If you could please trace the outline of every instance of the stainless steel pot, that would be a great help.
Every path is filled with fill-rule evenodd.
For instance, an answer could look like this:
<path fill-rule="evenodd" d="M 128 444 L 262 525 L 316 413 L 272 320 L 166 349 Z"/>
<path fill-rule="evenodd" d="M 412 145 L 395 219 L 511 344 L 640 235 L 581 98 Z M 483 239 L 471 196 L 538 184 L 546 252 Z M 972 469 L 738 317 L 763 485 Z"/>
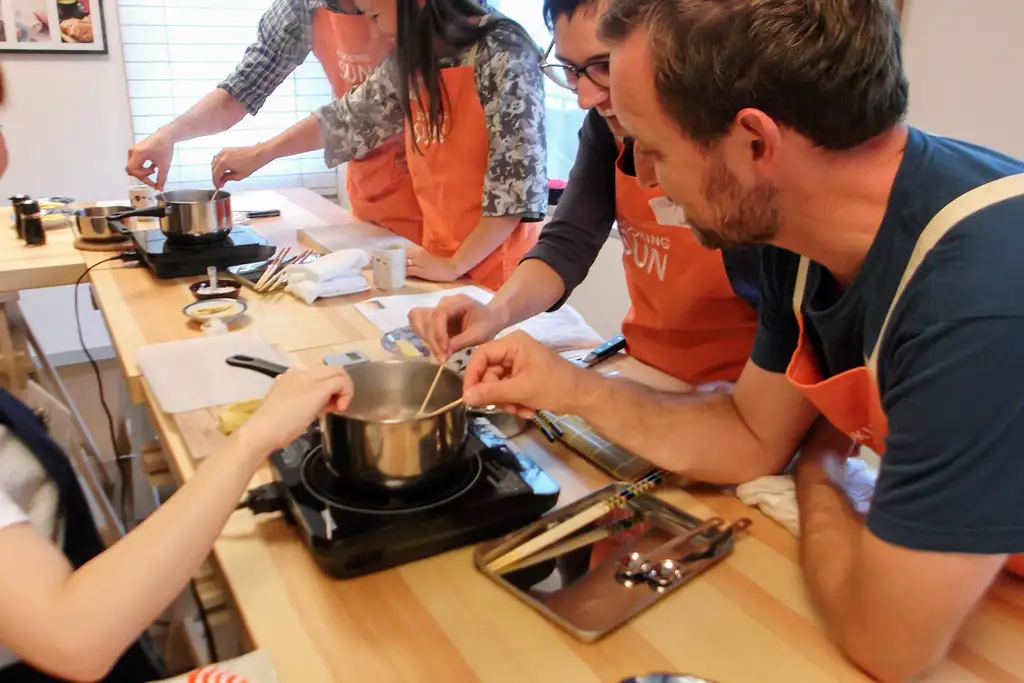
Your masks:
<path fill-rule="evenodd" d="M 83 240 L 101 242 L 125 239 L 125 231 L 136 229 L 136 219 L 132 217 L 126 217 L 119 220 L 112 220 L 111 216 L 131 211 L 131 207 L 125 206 L 96 206 L 77 209 L 70 213 L 75 219 L 78 233 Z"/>
<path fill-rule="evenodd" d="M 230 193 L 222 190 L 176 190 L 156 194 L 157 207 L 134 210 L 112 216 L 115 221 L 132 216 L 137 217 L 154 217 L 160 219 L 161 230 L 170 240 L 189 241 L 210 241 L 226 237 L 232 228 L 233 222 L 230 197 Z"/>
<path fill-rule="evenodd" d="M 333 473 L 347 482 L 403 492 L 422 487 L 459 469 L 470 455 L 464 447 L 467 435 L 467 411 L 462 404 L 443 410 L 439 410 L 462 397 L 462 381 L 458 374 L 447 368 L 442 372 L 423 417 L 416 416 L 437 372 L 437 365 L 424 358 L 368 362 L 346 368 L 354 384 L 354 398 L 344 413 L 330 413 L 321 417 L 320 422 L 326 461 Z M 233 356 L 227 359 L 228 364 L 275 376 L 287 369 L 282 366 L 247 356 Z"/>

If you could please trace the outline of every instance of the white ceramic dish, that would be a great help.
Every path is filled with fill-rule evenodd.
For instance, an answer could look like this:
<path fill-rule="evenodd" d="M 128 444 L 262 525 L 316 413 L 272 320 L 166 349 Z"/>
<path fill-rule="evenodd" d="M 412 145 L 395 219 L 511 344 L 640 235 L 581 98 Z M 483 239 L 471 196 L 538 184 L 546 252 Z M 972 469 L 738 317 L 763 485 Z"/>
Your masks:
<path fill-rule="evenodd" d="M 239 299 L 220 298 L 197 301 L 182 308 L 183 313 L 191 319 L 201 323 L 206 323 L 215 319 L 227 324 L 233 321 L 245 313 L 247 309 L 246 301 Z"/>

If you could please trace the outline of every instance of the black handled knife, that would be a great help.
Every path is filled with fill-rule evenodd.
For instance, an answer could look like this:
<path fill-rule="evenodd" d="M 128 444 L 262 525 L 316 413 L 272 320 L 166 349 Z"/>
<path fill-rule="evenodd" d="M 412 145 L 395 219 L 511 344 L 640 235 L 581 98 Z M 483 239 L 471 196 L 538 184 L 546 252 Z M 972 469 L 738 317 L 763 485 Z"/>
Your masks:
<path fill-rule="evenodd" d="M 608 359 L 616 354 L 620 351 L 626 348 L 626 341 L 624 335 L 617 335 L 602 343 L 577 362 L 581 366 L 587 368 L 591 368 Z"/>

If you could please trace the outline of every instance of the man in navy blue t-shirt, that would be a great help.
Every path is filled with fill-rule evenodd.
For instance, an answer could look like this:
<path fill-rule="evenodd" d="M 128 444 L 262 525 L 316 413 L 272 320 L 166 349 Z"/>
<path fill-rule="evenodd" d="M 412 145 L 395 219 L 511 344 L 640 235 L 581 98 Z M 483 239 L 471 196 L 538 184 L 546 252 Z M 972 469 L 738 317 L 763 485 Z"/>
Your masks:
<path fill-rule="evenodd" d="M 765 242 L 760 323 L 755 348 L 731 396 L 669 396 L 577 369 L 520 334 L 478 349 L 467 371 L 466 401 L 577 414 L 609 438 L 665 468 L 710 482 L 737 483 L 780 471 L 800 447 L 796 476 L 801 515 L 801 556 L 809 591 L 843 650 L 864 669 L 882 680 L 906 680 L 941 661 L 963 622 L 1013 554 L 1024 553 L 1024 182 L 1024 163 L 967 143 L 932 136 L 904 125 L 909 89 L 901 64 L 898 19 L 889 0 L 790 0 L 785 4 L 737 0 L 611 0 L 602 21 L 603 37 L 611 43 L 611 86 L 615 111 L 668 196 L 681 206 L 706 247 L 720 248 Z M 856 513 L 838 482 L 854 441 L 884 453 L 876 490 L 866 521 Z"/>

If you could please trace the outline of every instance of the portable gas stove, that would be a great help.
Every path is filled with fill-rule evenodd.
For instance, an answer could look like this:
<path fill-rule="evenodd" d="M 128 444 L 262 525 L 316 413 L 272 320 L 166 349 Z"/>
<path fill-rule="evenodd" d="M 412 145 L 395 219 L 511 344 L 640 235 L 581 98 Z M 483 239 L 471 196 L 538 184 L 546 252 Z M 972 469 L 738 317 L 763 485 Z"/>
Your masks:
<path fill-rule="evenodd" d="M 556 505 L 560 486 L 533 461 L 515 447 L 484 417 L 471 420 L 467 445 L 474 455 L 461 471 L 412 498 L 343 488 L 335 479 L 322 456 L 316 429 L 272 456 L 271 464 L 276 478 L 282 483 L 285 509 L 324 572 L 337 578 L 351 578 L 389 568 L 495 537 L 524 526 Z"/>
<path fill-rule="evenodd" d="M 208 265 L 220 269 L 269 259 L 276 251 L 269 241 L 249 229 L 235 226 L 227 236 L 217 240 L 203 241 L 194 243 L 171 241 L 159 229 L 130 231 L 130 236 L 143 263 L 159 278 L 179 278 L 205 274 Z"/>

